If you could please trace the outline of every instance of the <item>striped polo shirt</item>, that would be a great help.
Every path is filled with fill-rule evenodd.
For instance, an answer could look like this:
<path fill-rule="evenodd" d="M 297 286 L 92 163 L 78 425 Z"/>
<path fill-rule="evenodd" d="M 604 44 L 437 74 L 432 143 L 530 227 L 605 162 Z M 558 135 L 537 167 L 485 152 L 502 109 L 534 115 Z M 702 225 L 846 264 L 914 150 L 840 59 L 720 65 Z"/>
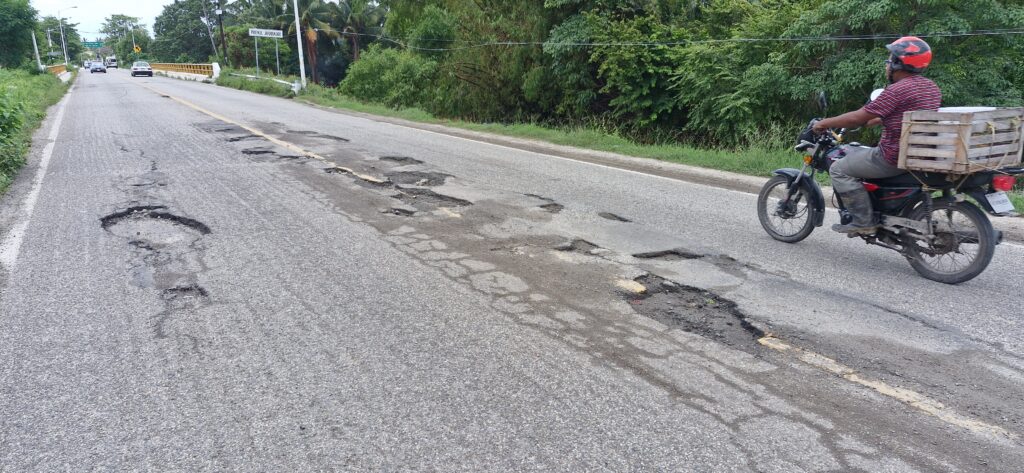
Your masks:
<path fill-rule="evenodd" d="M 919 75 L 912 75 L 889 85 L 881 95 L 874 101 L 865 106 L 863 110 L 882 119 L 884 127 L 883 134 L 879 146 L 887 162 L 895 166 L 898 161 L 903 118 L 904 112 L 924 110 L 935 111 L 940 107 L 942 97 L 941 92 L 937 85 L 929 79 Z"/>

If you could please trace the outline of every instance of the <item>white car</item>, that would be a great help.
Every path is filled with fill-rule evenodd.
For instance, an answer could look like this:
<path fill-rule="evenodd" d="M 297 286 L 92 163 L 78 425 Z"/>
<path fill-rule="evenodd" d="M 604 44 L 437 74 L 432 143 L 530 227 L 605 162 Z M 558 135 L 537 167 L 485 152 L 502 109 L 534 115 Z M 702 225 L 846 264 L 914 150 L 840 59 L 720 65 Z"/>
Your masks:
<path fill-rule="evenodd" d="M 136 75 L 148 76 L 153 77 L 153 70 L 149 63 L 142 61 L 137 61 L 132 64 L 131 71 L 131 76 L 135 77 Z"/>

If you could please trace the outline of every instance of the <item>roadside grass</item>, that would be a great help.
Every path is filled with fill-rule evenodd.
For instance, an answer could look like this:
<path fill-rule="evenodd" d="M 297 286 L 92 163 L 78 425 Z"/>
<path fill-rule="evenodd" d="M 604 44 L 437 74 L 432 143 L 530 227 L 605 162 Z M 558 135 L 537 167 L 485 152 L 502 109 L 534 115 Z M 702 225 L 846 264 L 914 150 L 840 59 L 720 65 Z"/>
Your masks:
<path fill-rule="evenodd" d="M 20 69 L 0 69 L 0 194 L 4 193 L 15 177 L 19 169 L 25 164 L 27 154 L 30 148 L 32 135 L 45 118 L 47 108 L 58 102 L 63 96 L 74 79 L 65 84 L 58 78 L 50 73 L 36 74 Z"/>
<path fill-rule="evenodd" d="M 268 79 L 277 79 L 292 82 L 296 81 L 298 78 L 294 76 L 278 76 L 260 71 L 260 79 L 253 79 L 245 77 L 233 76 L 232 73 L 237 74 L 255 75 L 256 71 L 254 68 L 245 68 L 241 69 L 227 69 L 223 71 L 216 81 L 217 85 L 269 95 L 280 97 L 291 97 L 295 95 L 288 86 Z"/>
<path fill-rule="evenodd" d="M 337 93 L 336 89 L 310 84 L 296 99 L 322 106 L 424 123 L 436 124 L 469 130 L 542 141 L 549 143 L 652 159 L 754 176 L 767 177 L 777 168 L 800 168 L 801 156 L 792 150 L 766 147 L 752 147 L 734 150 L 724 149 L 709 149 L 677 144 L 640 144 L 618 135 L 591 128 L 579 127 L 554 128 L 528 123 L 481 123 L 439 118 L 422 109 L 414 108 L 397 109 L 381 104 L 361 101 Z M 1019 212 L 1024 213 L 1024 183 L 1009 194 Z M 817 180 L 824 185 L 828 185 L 830 181 L 827 174 L 817 174 Z M 295 76 L 284 76 L 281 80 L 294 81 Z"/>
<path fill-rule="evenodd" d="M 763 148 L 749 148 L 737 150 L 706 149 L 676 144 L 644 145 L 633 142 L 621 136 L 590 128 L 578 127 L 553 128 L 527 123 L 502 124 L 498 123 L 480 123 L 438 118 L 423 110 L 415 108 L 396 109 L 380 104 L 363 102 L 338 94 L 332 89 L 311 85 L 299 95 L 299 99 L 319 105 L 377 115 L 398 118 L 514 137 L 538 140 L 556 144 L 666 161 L 756 176 L 770 176 L 773 170 L 782 167 L 800 167 L 800 155 L 792 151 Z"/>

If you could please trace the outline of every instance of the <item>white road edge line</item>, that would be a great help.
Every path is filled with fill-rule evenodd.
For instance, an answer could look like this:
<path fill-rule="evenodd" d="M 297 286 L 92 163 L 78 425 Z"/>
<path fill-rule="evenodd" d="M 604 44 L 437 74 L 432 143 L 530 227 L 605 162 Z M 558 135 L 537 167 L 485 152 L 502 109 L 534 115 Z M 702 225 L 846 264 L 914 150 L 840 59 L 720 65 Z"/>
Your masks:
<path fill-rule="evenodd" d="M 793 346 L 769 334 L 757 340 L 759 344 L 779 352 L 788 354 L 800 361 L 825 372 L 838 376 L 850 382 L 873 390 L 882 395 L 896 400 L 947 423 L 987 437 L 996 440 L 1016 440 L 1017 435 L 1001 427 L 983 422 L 958 413 L 940 402 L 914 391 L 890 385 L 882 381 L 863 377 L 855 370 L 823 355 L 801 348 Z"/>
<path fill-rule="evenodd" d="M 47 172 L 68 102 L 75 85 L 73 83 L 58 106 L 59 107 L 49 134 L 47 138 L 48 142 L 44 147 L 39 165 L 33 178 L 31 188 L 24 200 L 21 209 L 22 217 L 19 222 L 13 225 L 0 244 L 0 264 L 9 271 L 13 270 L 17 261 L 22 243 L 39 197 L 43 181 Z"/>

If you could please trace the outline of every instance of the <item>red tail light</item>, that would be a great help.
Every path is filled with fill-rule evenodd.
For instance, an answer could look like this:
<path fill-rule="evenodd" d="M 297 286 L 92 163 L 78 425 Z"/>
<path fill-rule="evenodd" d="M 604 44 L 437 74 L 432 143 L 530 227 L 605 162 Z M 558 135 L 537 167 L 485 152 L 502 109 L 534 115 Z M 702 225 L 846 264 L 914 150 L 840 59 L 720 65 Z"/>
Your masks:
<path fill-rule="evenodd" d="M 864 182 L 866 183 L 863 183 L 863 187 L 869 192 L 873 192 L 878 190 L 881 187 L 875 184 L 871 183 Z"/>
<path fill-rule="evenodd" d="M 1016 183 L 1016 179 L 1014 176 L 1006 175 L 998 175 L 993 177 L 992 184 L 993 189 L 997 191 L 1011 191 Z"/>

